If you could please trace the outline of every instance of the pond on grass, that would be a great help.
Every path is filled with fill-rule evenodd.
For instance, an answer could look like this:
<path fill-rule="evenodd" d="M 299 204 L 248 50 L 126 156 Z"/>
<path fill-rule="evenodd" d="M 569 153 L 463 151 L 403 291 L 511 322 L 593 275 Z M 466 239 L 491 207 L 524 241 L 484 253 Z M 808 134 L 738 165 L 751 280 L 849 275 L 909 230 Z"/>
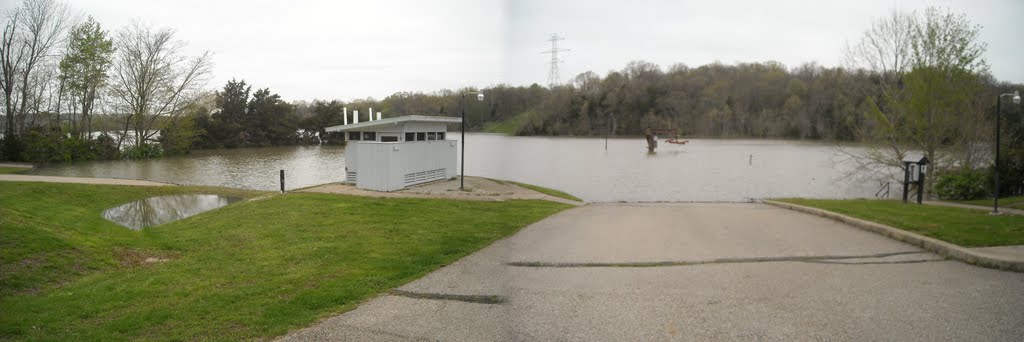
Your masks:
<path fill-rule="evenodd" d="M 176 195 L 152 197 L 124 204 L 104 211 L 101 215 L 106 219 L 134 230 L 139 230 L 146 227 L 154 226 L 196 215 L 203 212 L 222 207 L 240 200 L 242 198 L 214 195 Z"/>

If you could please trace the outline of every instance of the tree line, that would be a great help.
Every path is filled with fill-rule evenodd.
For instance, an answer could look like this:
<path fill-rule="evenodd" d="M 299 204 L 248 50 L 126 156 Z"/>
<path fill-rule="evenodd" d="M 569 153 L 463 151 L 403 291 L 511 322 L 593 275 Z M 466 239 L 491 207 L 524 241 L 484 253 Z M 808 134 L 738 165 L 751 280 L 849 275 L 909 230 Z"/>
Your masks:
<path fill-rule="evenodd" d="M 182 51 L 186 44 L 174 38 L 174 31 L 168 28 L 155 28 L 136 22 L 111 32 L 91 17 L 78 14 L 65 3 L 54 0 L 25 0 L 5 14 L 0 49 L 0 87 L 3 97 L 3 137 L 0 159 L 40 162 L 117 158 L 141 158 L 159 156 L 163 151 L 161 130 L 177 125 L 202 96 L 211 65 L 209 52 L 190 57 Z M 96 129 L 95 120 L 117 128 Z"/>
<path fill-rule="evenodd" d="M 469 130 L 502 132 L 520 135 L 641 135 L 646 127 L 678 129 L 684 136 L 807 139 L 854 142 L 867 146 L 868 153 L 856 156 L 863 172 L 884 172 L 900 166 L 900 159 L 909 151 L 924 151 L 939 173 L 974 170 L 990 166 L 996 95 L 1022 87 L 992 78 L 984 56 L 987 46 L 978 39 L 981 27 L 971 23 L 965 15 L 929 7 L 923 11 L 897 11 L 874 22 L 861 38 L 847 45 L 842 66 L 827 67 L 812 62 L 791 67 L 772 61 L 751 63 L 660 66 L 639 60 L 602 76 L 590 71 L 575 76 L 566 84 L 550 87 L 501 85 L 429 92 L 398 92 L 381 99 L 286 101 L 269 89 L 253 89 L 243 80 L 231 80 L 216 92 L 205 89 L 211 62 L 208 52 L 193 57 L 182 53 L 185 43 L 174 38 L 174 30 L 135 23 L 111 32 L 90 17 L 82 18 L 58 0 L 26 0 L 6 14 L 0 46 L 0 89 L 3 95 L 3 140 L 0 159 L 40 162 L 111 158 L 145 158 L 197 149 L 343 142 L 323 131 L 325 127 L 342 123 L 344 110 L 360 111 L 361 121 L 369 119 L 369 108 L 391 115 L 460 115 L 465 109 Z M 1019 107 L 1003 114 L 1006 156 L 1001 174 L 1013 188 L 1004 191 L 1020 192 L 1024 186 L 1024 142 Z M 469 90 L 486 93 L 484 102 L 462 96 Z"/>

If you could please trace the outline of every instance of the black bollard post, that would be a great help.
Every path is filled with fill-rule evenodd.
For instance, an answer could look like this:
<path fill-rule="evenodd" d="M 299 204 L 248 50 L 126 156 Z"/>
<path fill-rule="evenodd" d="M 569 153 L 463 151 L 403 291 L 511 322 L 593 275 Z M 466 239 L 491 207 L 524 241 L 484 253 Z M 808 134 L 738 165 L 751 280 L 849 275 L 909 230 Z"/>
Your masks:
<path fill-rule="evenodd" d="M 922 204 L 924 188 L 925 184 L 925 175 L 921 170 L 921 168 L 918 169 L 919 175 L 919 177 L 917 202 L 919 205 Z"/>
<path fill-rule="evenodd" d="M 282 193 L 286 192 L 285 191 L 285 172 L 282 168 L 280 171 L 280 188 Z"/>
<path fill-rule="evenodd" d="M 904 165 L 904 172 L 905 174 L 903 184 L 902 202 L 907 204 L 909 189 L 910 182 L 909 179 L 909 167 L 905 162 Z"/>

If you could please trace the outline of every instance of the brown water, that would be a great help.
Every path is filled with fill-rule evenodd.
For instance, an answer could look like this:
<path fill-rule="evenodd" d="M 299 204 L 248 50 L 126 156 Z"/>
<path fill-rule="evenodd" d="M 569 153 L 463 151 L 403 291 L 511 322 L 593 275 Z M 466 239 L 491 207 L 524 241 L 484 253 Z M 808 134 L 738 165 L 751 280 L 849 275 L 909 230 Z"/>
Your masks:
<path fill-rule="evenodd" d="M 33 174 L 66 176 L 140 179 L 179 184 L 216 186 L 260 190 L 279 190 L 279 170 L 286 169 L 286 188 L 291 189 L 340 181 L 344 179 L 343 147 L 331 146 L 318 147 L 298 146 L 292 147 L 255 148 L 192 151 L 189 155 L 147 160 L 136 160 L 91 162 L 72 164 L 46 165 L 32 170 Z"/>
<path fill-rule="evenodd" d="M 655 154 L 648 154 L 643 138 L 609 139 L 607 151 L 601 138 L 523 137 L 482 134 L 467 134 L 466 175 L 514 180 L 563 190 L 591 202 L 692 201 L 738 201 L 774 197 L 853 198 L 873 196 L 880 184 L 876 181 L 848 177 L 853 166 L 830 144 L 772 140 L 733 140 L 693 139 L 687 146 L 661 143 Z M 344 177 L 343 147 L 285 147 L 198 151 L 188 156 L 142 161 L 118 161 L 60 165 L 37 168 L 35 174 L 142 179 L 182 184 L 208 185 L 267 190 L 278 190 L 278 170 L 285 169 L 288 189 L 342 181 Z M 450 134 L 450 138 L 458 139 L 458 134 Z"/>
<path fill-rule="evenodd" d="M 876 181 L 849 177 L 854 165 L 833 144 L 772 140 L 739 140 L 693 139 L 686 145 L 668 144 L 661 140 L 655 153 L 649 155 L 644 139 L 609 139 L 606 151 L 604 138 L 554 138 L 536 137 L 522 138 L 493 135 L 473 135 L 467 139 L 466 174 L 519 181 L 563 190 L 590 202 L 711 201 L 747 201 L 752 199 L 788 197 L 839 198 L 872 197 L 880 184 Z M 860 153 L 858 148 L 845 148 L 846 152 Z"/>
<path fill-rule="evenodd" d="M 154 226 L 181 219 L 214 209 L 219 208 L 240 200 L 240 198 L 214 195 L 174 195 L 153 197 L 124 204 L 104 211 L 101 215 L 106 219 L 134 230 L 139 230 L 146 227 Z"/>

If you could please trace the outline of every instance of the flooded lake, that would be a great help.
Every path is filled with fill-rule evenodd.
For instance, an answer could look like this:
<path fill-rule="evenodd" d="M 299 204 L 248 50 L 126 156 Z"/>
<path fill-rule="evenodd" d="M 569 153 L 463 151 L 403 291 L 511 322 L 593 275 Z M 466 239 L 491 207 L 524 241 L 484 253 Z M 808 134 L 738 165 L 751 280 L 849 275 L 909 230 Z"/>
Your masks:
<path fill-rule="evenodd" d="M 216 186 L 260 190 L 279 190 L 279 169 L 286 169 L 286 187 L 290 189 L 340 181 L 344 179 L 343 147 L 331 146 L 321 147 L 299 146 L 292 147 L 254 148 L 193 151 L 190 155 L 138 161 L 110 161 L 49 165 L 36 168 L 30 173 L 45 175 L 139 179 L 179 184 Z"/>
<path fill-rule="evenodd" d="M 241 200 L 241 198 L 215 195 L 173 195 L 153 197 L 128 203 L 106 210 L 101 214 L 106 219 L 137 231 L 146 227 L 154 226 L 196 215 L 203 212 L 222 207 L 234 202 Z"/>
<path fill-rule="evenodd" d="M 688 145 L 660 144 L 655 154 L 648 154 L 643 138 L 609 138 L 606 151 L 604 138 L 523 137 L 483 134 L 467 134 L 465 174 L 524 182 L 563 190 L 591 202 L 702 201 L 738 201 L 774 197 L 851 198 L 873 196 L 880 183 L 848 177 L 852 167 L 832 144 L 796 141 L 692 139 Z M 275 191 L 278 187 L 278 169 L 285 169 L 288 189 L 341 181 L 344 177 L 343 148 L 326 146 L 197 151 L 188 156 L 142 161 L 95 162 L 41 167 L 34 170 L 35 174 L 142 179 L 182 184 L 208 185 Z M 449 138 L 458 138 L 458 134 L 450 134 Z"/>

